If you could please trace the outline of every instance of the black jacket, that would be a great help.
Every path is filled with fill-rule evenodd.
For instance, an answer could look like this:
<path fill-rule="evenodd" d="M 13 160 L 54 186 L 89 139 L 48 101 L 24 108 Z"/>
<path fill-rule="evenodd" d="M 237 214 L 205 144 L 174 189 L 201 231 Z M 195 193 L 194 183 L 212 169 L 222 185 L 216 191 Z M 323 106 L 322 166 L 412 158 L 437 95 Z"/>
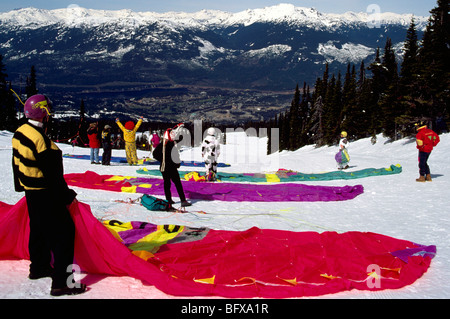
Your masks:
<path fill-rule="evenodd" d="M 168 141 L 164 149 L 164 141 L 158 145 L 153 152 L 153 157 L 160 162 L 160 171 L 164 171 L 177 170 L 180 166 L 181 162 L 178 149 L 173 141 Z M 163 150 L 165 150 L 165 159 L 163 154 Z"/>

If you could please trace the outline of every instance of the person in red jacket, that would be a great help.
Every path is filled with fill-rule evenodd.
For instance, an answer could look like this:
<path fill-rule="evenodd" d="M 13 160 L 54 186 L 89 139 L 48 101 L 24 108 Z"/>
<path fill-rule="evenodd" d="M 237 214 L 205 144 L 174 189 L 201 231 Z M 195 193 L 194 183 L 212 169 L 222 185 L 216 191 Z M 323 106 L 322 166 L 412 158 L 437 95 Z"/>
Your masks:
<path fill-rule="evenodd" d="M 422 121 L 415 124 L 417 131 L 416 140 L 417 148 L 419 151 L 419 169 L 420 177 L 415 181 L 420 182 L 432 181 L 430 173 L 430 169 L 427 163 L 429 157 L 433 149 L 440 141 L 439 135 L 430 129 L 428 129 L 426 124 Z"/>
<path fill-rule="evenodd" d="M 96 123 L 91 123 L 90 126 L 87 131 L 88 136 L 89 140 L 89 145 L 91 149 L 90 156 L 91 164 L 100 164 L 99 157 L 100 140 L 99 137 L 98 124 Z"/>

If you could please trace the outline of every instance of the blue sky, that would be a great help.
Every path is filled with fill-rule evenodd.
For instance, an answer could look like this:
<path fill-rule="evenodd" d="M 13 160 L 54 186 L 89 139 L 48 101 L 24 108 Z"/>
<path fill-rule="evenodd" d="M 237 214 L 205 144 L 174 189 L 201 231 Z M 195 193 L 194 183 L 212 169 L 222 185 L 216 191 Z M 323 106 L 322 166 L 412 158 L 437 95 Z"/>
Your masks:
<path fill-rule="evenodd" d="M 74 4 L 84 8 L 112 10 L 125 9 L 130 9 L 134 11 L 150 11 L 159 12 L 176 11 L 195 12 L 204 9 L 211 9 L 235 12 L 275 5 L 281 3 L 290 3 L 296 6 L 313 7 L 321 12 L 328 13 L 342 13 L 347 11 L 362 12 L 366 12 L 369 5 L 374 4 L 378 5 L 382 12 L 411 13 L 421 16 L 428 16 L 430 10 L 437 6 L 437 0 L 343 0 L 339 1 L 333 0 L 227 0 L 223 1 L 191 0 L 93 0 L 19 0 L 12 1 L 8 0 L 0 0 L 0 12 L 6 12 L 17 8 L 32 7 L 44 9 L 53 9 L 64 8 Z"/>

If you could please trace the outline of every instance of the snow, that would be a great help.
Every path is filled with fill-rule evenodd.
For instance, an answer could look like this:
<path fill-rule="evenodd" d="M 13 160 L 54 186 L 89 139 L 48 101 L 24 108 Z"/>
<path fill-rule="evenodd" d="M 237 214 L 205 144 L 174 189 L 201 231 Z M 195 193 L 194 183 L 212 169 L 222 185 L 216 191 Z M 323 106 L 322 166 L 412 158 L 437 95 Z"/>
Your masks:
<path fill-rule="evenodd" d="M 320 43 L 317 49 L 318 54 L 324 56 L 328 62 L 337 61 L 341 63 L 357 63 L 364 60 L 370 55 L 375 53 L 375 49 L 370 48 L 365 46 L 361 44 L 347 43 L 343 44 L 341 48 L 336 48 L 336 41 L 331 41 L 331 40 L 326 43 Z"/>
<path fill-rule="evenodd" d="M 352 180 L 341 180 L 303 183 L 313 185 L 336 186 L 363 184 L 365 192 L 351 201 L 339 202 L 230 203 L 218 201 L 194 201 L 189 213 L 183 214 L 150 212 L 140 205 L 116 202 L 117 200 L 138 199 L 139 194 L 121 193 L 75 188 L 78 200 L 90 205 L 95 216 L 100 220 L 115 219 L 123 221 L 144 221 L 157 224 L 173 224 L 229 230 L 244 230 L 254 226 L 265 228 L 293 231 L 335 231 L 339 232 L 354 231 L 373 232 L 426 245 L 437 245 L 437 253 L 427 273 L 412 285 L 398 290 L 385 290 L 378 292 L 349 291 L 320 297 L 325 298 L 385 299 L 450 298 L 450 218 L 448 214 L 450 181 L 450 167 L 447 162 L 450 155 L 450 134 L 442 134 L 440 143 L 433 152 L 429 160 L 434 182 L 417 183 L 418 172 L 417 152 L 413 138 L 389 142 L 381 135 L 377 136 L 377 143 L 373 145 L 368 138 L 350 143 L 351 171 L 372 168 L 388 167 L 392 164 L 401 164 L 404 170 L 401 174 Z M 333 159 L 338 147 L 320 147 L 307 146 L 293 152 L 287 151 L 266 156 L 266 138 L 247 137 L 244 133 L 233 132 L 227 135 L 228 144 L 223 146 L 220 161 L 230 163 L 230 167 L 219 169 L 224 172 L 262 172 L 280 167 L 307 173 L 318 173 L 337 170 Z M 0 298 L 17 298 L 21 299 L 52 298 L 49 294 L 50 282 L 48 278 L 32 281 L 27 279 L 29 260 L 15 261 L 0 261 Z M 133 278 L 123 277 L 89 276 L 88 285 L 91 289 L 83 295 L 59 298 L 137 298 L 165 299 L 175 298 Z M 0 168 L 4 176 L 0 191 L 0 201 L 14 205 L 24 194 L 14 192 L 11 162 L 11 143 L 12 133 L 0 130 Z M 65 173 L 80 173 L 90 170 L 102 174 L 137 176 L 136 167 L 114 163 L 110 166 L 92 165 L 88 161 L 64 158 Z M 200 148 L 185 148 L 181 154 L 183 160 L 201 160 Z M 89 154 L 89 149 L 58 144 L 64 153 L 77 154 Z M 113 156 L 125 156 L 124 150 L 113 150 Z M 149 156 L 149 152 L 138 151 L 139 157 Z M 195 211 L 205 211 L 212 215 L 197 215 Z M 78 278 L 83 279 L 86 274 L 80 274 Z M 147 169 L 158 169 L 155 165 Z"/>
<path fill-rule="evenodd" d="M 292 47 L 288 45 L 278 44 L 274 45 L 271 45 L 265 48 L 260 49 L 256 50 L 251 50 L 244 53 L 244 55 L 246 55 L 250 57 L 275 57 L 280 56 L 287 52 L 292 51 Z"/>
<path fill-rule="evenodd" d="M 382 12 L 375 14 L 364 12 L 357 13 L 349 12 L 342 14 L 333 14 L 321 13 L 314 8 L 298 7 L 291 4 L 282 4 L 256 9 L 251 9 L 235 13 L 226 12 L 217 10 L 202 10 L 194 13 L 176 12 L 157 13 L 153 12 L 136 12 L 129 10 L 98 10 L 82 8 L 77 6 L 71 6 L 67 8 L 50 10 L 31 8 L 26 8 L 0 13 L 0 24 L 4 23 L 15 26 L 20 26 L 28 28 L 37 28 L 56 24 L 60 24 L 72 27 L 96 26 L 113 23 L 117 23 L 122 27 L 136 28 L 140 26 L 158 22 L 168 27 L 192 27 L 203 28 L 207 26 L 221 25 L 230 26 L 238 24 L 247 26 L 259 22 L 285 22 L 300 25 L 316 26 L 318 28 L 331 28 L 351 23 L 380 24 L 399 24 L 408 26 L 412 18 L 412 14 L 398 14 L 387 12 Z M 414 16 L 416 24 L 421 30 L 428 22 L 427 17 Z"/>

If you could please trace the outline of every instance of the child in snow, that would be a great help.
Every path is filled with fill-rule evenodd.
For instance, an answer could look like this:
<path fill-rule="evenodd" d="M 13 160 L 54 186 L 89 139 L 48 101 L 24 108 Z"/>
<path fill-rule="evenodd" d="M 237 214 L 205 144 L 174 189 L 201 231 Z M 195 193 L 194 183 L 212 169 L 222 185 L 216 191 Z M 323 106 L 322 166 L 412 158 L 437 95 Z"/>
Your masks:
<path fill-rule="evenodd" d="M 439 135 L 430 129 L 428 129 L 426 123 L 422 121 L 415 124 L 417 129 L 416 142 L 417 146 L 416 146 L 419 151 L 419 169 L 420 177 L 415 181 L 420 182 L 424 182 L 428 181 L 431 182 L 432 180 L 430 173 L 430 169 L 427 163 L 429 157 L 433 149 L 440 141 Z"/>
<path fill-rule="evenodd" d="M 207 131 L 207 135 L 202 143 L 202 156 L 204 160 L 205 164 L 206 172 L 206 181 L 215 181 L 217 172 L 217 159 L 220 154 L 220 145 L 218 141 L 215 136 L 215 129 L 210 127 Z"/>
<path fill-rule="evenodd" d="M 105 125 L 104 129 L 102 132 L 102 144 L 103 150 L 102 161 L 102 165 L 110 165 L 112 149 L 111 134 L 111 126 L 109 125 Z"/>
<path fill-rule="evenodd" d="M 136 132 L 142 123 L 143 117 L 141 116 L 136 125 L 131 121 L 126 122 L 124 127 L 117 117 L 116 123 L 123 132 L 125 143 L 126 157 L 129 165 L 133 165 L 138 163 L 138 160 L 136 148 Z"/>
<path fill-rule="evenodd" d="M 99 134 L 98 128 L 98 124 L 96 123 L 91 123 L 87 131 L 89 141 L 89 145 L 91 150 L 90 152 L 90 156 L 91 164 L 100 164 L 99 159 L 99 154 L 100 142 L 98 134 Z"/>
<path fill-rule="evenodd" d="M 341 133 L 339 145 L 339 151 L 336 155 L 335 159 L 336 159 L 338 165 L 338 169 L 340 170 L 349 168 L 349 165 L 350 157 L 347 150 L 349 146 L 349 143 L 347 139 L 347 132 L 343 131 Z"/>
<path fill-rule="evenodd" d="M 51 111 L 51 101 L 44 95 L 39 94 L 29 97 L 24 106 L 24 111 L 27 122 L 20 126 L 15 133 L 12 140 L 13 156 L 13 174 L 15 191 L 25 193 L 28 210 L 30 231 L 28 248 L 29 246 L 30 266 L 29 279 L 35 280 L 46 277 L 51 277 L 51 287 L 50 294 L 55 296 L 81 294 L 86 291 L 86 285 L 79 283 L 72 284 L 72 267 L 74 255 L 75 226 L 67 206 L 76 201 L 76 192 L 69 188 L 64 178 L 64 174 L 62 152 L 54 142 L 49 139 L 45 133 L 46 127 Z"/>
<path fill-rule="evenodd" d="M 157 146 L 153 152 L 153 157 L 160 162 L 160 168 L 164 181 L 164 186 L 165 196 L 170 205 L 174 204 L 171 192 L 171 182 L 173 182 L 176 188 L 181 201 L 181 206 L 185 207 L 193 205 L 186 200 L 186 199 L 178 171 L 181 162 L 177 145 L 182 139 L 179 135 L 180 130 L 184 125 L 179 123 L 176 127 L 167 129 L 164 134 L 162 142 Z"/>

